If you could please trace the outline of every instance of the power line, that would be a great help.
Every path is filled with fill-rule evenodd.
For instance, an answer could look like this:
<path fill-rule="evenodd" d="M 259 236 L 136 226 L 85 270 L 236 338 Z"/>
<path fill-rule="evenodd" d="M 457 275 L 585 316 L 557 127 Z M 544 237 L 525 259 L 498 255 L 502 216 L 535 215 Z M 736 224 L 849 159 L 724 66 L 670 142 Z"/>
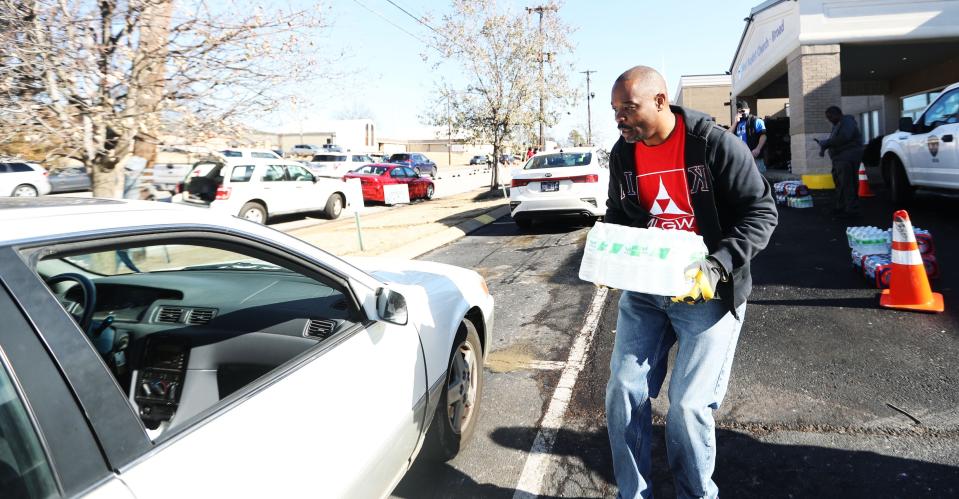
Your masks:
<path fill-rule="evenodd" d="M 390 4 L 397 8 L 411 18 L 435 32 L 442 35 L 441 33 L 425 22 L 420 18 L 414 15 L 398 4 L 391 0 L 385 0 Z"/>
<path fill-rule="evenodd" d="M 393 26 L 407 34 L 422 43 L 431 47 L 435 49 L 431 44 L 418 37 L 418 36 L 407 30 L 401 26 L 395 23 L 387 17 L 379 12 L 374 10 L 362 3 L 358 0 L 354 0 L 354 2 L 374 14 L 381 18 Z"/>

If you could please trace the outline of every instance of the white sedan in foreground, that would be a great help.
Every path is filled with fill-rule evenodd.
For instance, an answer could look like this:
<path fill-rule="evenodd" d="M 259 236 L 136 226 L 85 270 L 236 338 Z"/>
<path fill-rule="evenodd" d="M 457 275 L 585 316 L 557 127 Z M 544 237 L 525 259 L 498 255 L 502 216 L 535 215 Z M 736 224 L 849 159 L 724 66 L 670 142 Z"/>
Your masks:
<path fill-rule="evenodd" d="M 473 271 L 437 263 L 375 259 L 349 264 L 297 239 L 249 221 L 158 203 L 60 197 L 32 200 L 0 199 L 0 464 L 0 497 L 90 496 L 115 498 L 224 497 L 379 497 L 389 494 L 421 450 L 440 460 L 454 457 L 470 436 L 477 420 L 485 354 L 493 323 L 493 301 L 483 279 Z"/>

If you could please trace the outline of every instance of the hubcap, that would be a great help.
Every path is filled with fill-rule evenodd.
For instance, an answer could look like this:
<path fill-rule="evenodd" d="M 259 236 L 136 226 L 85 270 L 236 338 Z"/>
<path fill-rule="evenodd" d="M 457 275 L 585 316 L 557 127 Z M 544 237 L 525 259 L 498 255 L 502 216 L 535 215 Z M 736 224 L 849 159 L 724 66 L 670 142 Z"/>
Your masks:
<path fill-rule="evenodd" d="M 13 196 L 16 197 L 36 197 L 38 193 L 34 189 L 28 186 L 20 186 L 14 191 Z"/>
<path fill-rule="evenodd" d="M 457 434 L 462 433 L 463 428 L 467 427 L 472 417 L 476 394 L 477 368 L 476 356 L 469 343 L 463 342 L 459 347 L 454 355 L 447 390 L 448 415 L 451 428 Z"/>
<path fill-rule="evenodd" d="M 341 213 L 342 209 L 342 202 L 338 195 L 336 196 L 334 200 L 333 209 L 333 216 L 337 216 Z"/>
<path fill-rule="evenodd" d="M 434 187 L 431 185 L 427 187 L 427 198 L 432 198 L 434 193 Z"/>
<path fill-rule="evenodd" d="M 251 209 L 246 212 L 244 216 L 245 219 L 259 223 L 263 223 L 263 215 L 261 211 L 257 209 Z"/>

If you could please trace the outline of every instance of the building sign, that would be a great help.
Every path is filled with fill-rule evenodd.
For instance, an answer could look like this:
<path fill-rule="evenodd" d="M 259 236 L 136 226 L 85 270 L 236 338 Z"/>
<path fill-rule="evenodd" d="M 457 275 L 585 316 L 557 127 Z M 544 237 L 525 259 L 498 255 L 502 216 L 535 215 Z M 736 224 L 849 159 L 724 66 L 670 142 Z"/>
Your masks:
<path fill-rule="evenodd" d="M 741 80 L 744 72 L 748 69 L 768 51 L 771 45 L 777 42 L 782 36 L 785 31 L 785 21 L 783 18 L 771 31 L 762 34 L 764 37 L 760 43 L 753 48 L 752 52 L 748 54 L 746 58 L 741 62 L 736 71 L 736 79 Z"/>

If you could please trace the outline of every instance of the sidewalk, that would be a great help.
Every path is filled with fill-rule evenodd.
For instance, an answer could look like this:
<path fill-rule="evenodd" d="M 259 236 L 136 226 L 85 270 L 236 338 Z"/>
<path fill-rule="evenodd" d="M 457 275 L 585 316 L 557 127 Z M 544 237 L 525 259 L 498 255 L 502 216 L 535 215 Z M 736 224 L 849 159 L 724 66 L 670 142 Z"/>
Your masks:
<path fill-rule="evenodd" d="M 321 225 L 290 230 L 289 234 L 304 240 L 338 256 L 386 256 L 411 259 L 451 242 L 503 216 L 508 214 L 508 199 L 503 197 L 503 192 L 482 189 L 377 212 L 359 215 L 360 230 L 364 250 L 360 249 L 355 216 L 344 214 L 342 219 Z"/>

